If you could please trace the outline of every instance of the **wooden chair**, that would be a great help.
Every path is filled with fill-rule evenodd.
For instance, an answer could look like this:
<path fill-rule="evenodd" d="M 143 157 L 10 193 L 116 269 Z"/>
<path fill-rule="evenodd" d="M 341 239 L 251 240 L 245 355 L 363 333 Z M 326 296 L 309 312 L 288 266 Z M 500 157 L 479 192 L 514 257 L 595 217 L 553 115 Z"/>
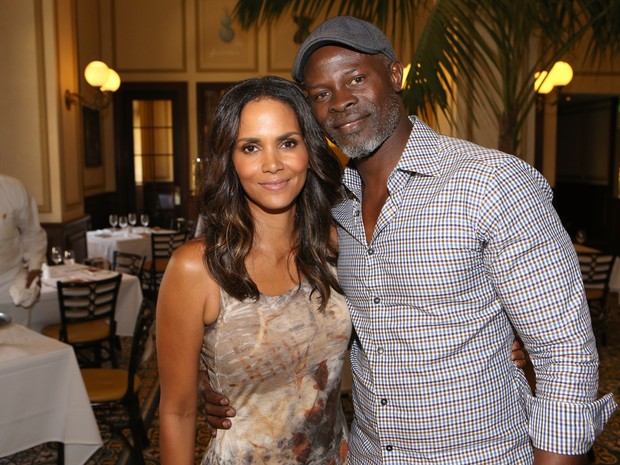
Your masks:
<path fill-rule="evenodd" d="M 146 256 L 114 250 L 113 255 L 112 270 L 127 274 L 134 275 L 143 283 L 144 264 L 146 260 Z"/>
<path fill-rule="evenodd" d="M 110 263 L 103 257 L 94 257 L 90 258 L 87 258 L 82 261 L 83 264 L 88 266 L 90 267 L 104 269 L 110 269 Z"/>
<path fill-rule="evenodd" d="M 41 332 L 46 336 L 60 340 L 73 346 L 80 366 L 84 367 L 91 366 L 100 367 L 105 362 L 111 362 L 112 366 L 116 367 L 117 363 L 115 343 L 116 331 L 115 312 L 121 280 L 121 273 L 110 278 L 93 281 L 85 281 L 57 282 L 57 288 L 61 318 L 61 323 L 45 326 Z"/>
<path fill-rule="evenodd" d="M 141 382 L 139 375 L 139 370 L 144 359 L 148 359 L 146 347 L 153 342 L 152 331 L 155 318 L 155 307 L 151 301 L 144 299 L 141 306 L 134 331 L 128 369 L 110 368 L 83 368 L 81 372 L 89 398 L 97 417 L 98 422 L 122 439 L 131 452 L 132 462 L 140 465 L 144 465 L 143 451 L 149 444 L 147 429 L 142 418 L 138 394 Z M 123 432 L 127 427 L 130 431 L 131 441 Z"/>
<path fill-rule="evenodd" d="M 148 292 L 148 280 L 144 279 L 144 265 L 146 261 L 146 257 L 142 255 L 119 251 L 115 250 L 113 253 L 113 259 L 111 269 L 118 272 L 133 275 L 138 278 L 142 292 Z M 116 348 L 120 350 L 121 346 L 118 336 L 115 340 Z"/>
<path fill-rule="evenodd" d="M 591 317 L 593 330 L 598 342 L 602 345 L 606 345 L 606 328 L 608 321 L 609 306 L 607 301 L 609 292 L 609 281 L 615 260 L 614 254 L 583 252 L 577 252 L 587 299 Z"/>
<path fill-rule="evenodd" d="M 194 237 L 196 229 L 196 221 L 191 219 L 181 218 L 176 218 L 173 222 L 172 228 L 179 231 L 183 231 L 187 233 L 186 241 Z"/>
<path fill-rule="evenodd" d="M 151 235 L 151 260 L 147 265 L 149 276 L 149 292 L 151 297 L 156 300 L 157 295 L 162 278 L 166 267 L 175 250 L 186 242 L 188 231 L 176 231 L 171 233 L 153 232 Z"/>

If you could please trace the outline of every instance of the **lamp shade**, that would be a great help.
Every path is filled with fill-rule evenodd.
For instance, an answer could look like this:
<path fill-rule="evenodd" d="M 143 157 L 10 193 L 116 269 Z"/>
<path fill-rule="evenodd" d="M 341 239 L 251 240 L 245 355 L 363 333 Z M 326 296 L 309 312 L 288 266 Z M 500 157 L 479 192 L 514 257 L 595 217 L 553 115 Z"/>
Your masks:
<path fill-rule="evenodd" d="M 550 78 L 552 81 L 554 86 L 564 86 L 568 85 L 571 81 L 573 76 L 573 71 L 571 66 L 567 62 L 559 61 L 555 63 L 550 71 Z"/>
<path fill-rule="evenodd" d="M 546 71 L 544 71 L 535 73 L 535 78 L 534 89 L 536 93 L 543 94 L 548 94 L 554 88 L 554 84 L 551 78 Z"/>
<path fill-rule="evenodd" d="M 96 87 L 100 87 L 105 84 L 108 78 L 109 73 L 109 69 L 107 65 L 100 61 L 92 61 L 87 65 L 85 69 L 84 74 L 86 80 L 91 86 Z"/>
<path fill-rule="evenodd" d="M 561 61 L 557 61 L 552 67 L 549 72 L 545 71 L 537 72 L 535 76 L 534 91 L 540 94 L 546 94 L 552 91 L 553 87 L 562 87 L 567 85 L 571 82 L 573 75 L 572 67 L 568 63 Z"/>
<path fill-rule="evenodd" d="M 108 70 L 108 77 L 104 84 L 100 88 L 101 91 L 106 91 L 115 92 L 120 87 L 121 81 L 120 77 L 116 71 L 110 68 Z"/>

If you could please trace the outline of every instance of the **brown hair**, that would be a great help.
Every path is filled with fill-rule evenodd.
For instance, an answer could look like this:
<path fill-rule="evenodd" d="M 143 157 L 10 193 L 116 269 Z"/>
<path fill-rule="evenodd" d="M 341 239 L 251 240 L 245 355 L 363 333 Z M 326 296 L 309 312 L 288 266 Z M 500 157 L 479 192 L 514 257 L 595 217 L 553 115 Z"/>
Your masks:
<path fill-rule="evenodd" d="M 343 170 L 335 155 L 328 146 L 322 129 L 314 118 L 303 91 L 296 84 L 281 78 L 270 76 L 245 80 L 233 86 L 220 99 L 214 111 L 208 139 L 205 174 L 200 183 L 199 207 L 204 225 L 205 261 L 211 274 L 226 293 L 240 300 L 248 298 L 259 299 L 259 290 L 246 271 L 245 260 L 253 246 L 254 226 L 247 201 L 232 161 L 233 148 L 237 138 L 242 110 L 250 102 L 266 98 L 282 102 L 295 112 L 308 153 L 308 171 L 306 183 L 296 201 L 296 211 L 294 223 L 295 250 L 296 254 L 295 263 L 298 271 L 319 295 L 321 303 L 320 309 L 324 308 L 330 296 L 330 288 L 342 292 L 330 265 L 335 265 L 338 253 L 330 239 L 332 221 L 331 209 L 341 198 L 340 177 Z"/>

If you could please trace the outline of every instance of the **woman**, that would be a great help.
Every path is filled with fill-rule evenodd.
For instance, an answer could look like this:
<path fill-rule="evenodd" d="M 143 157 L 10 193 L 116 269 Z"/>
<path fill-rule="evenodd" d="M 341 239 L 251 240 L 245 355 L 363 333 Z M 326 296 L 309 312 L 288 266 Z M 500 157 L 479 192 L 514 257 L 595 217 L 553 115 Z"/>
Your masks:
<path fill-rule="evenodd" d="M 294 84 L 278 77 L 245 80 L 231 88 L 217 104 L 211 128 L 206 174 L 201 187 L 201 213 L 204 229 L 203 238 L 182 246 L 171 259 L 162 282 L 157 307 L 157 345 L 161 386 L 160 419 L 161 464 L 194 464 L 199 356 L 201 352 L 213 389 L 235 399 L 236 425 L 212 440 L 203 459 L 203 464 L 340 464 L 346 462 L 347 434 L 339 394 L 343 362 L 351 332 L 349 315 L 333 269 L 336 257 L 335 235 L 332 229 L 331 208 L 339 199 L 340 166 L 313 117 L 302 91 Z"/>

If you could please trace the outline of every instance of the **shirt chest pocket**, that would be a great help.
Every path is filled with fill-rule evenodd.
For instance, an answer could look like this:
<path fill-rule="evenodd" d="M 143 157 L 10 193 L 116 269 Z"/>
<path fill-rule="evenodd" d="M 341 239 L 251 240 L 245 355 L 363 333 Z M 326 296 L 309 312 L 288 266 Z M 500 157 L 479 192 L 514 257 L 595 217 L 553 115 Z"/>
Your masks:
<path fill-rule="evenodd" d="M 13 216 L 10 212 L 2 211 L 0 214 L 0 243 L 7 243 L 13 241 L 17 237 L 19 232 L 16 226 L 15 218 Z"/>

